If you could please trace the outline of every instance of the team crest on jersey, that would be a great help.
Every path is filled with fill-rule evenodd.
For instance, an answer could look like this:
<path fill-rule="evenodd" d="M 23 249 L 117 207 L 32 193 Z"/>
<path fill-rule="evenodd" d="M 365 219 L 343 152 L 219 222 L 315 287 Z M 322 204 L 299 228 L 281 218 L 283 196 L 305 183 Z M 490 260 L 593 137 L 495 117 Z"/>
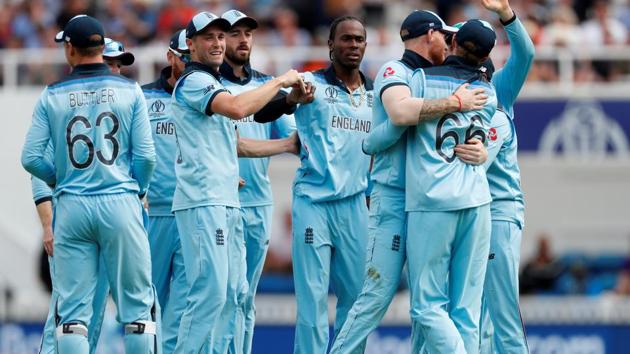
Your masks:
<path fill-rule="evenodd" d="M 371 108 L 373 107 L 373 103 L 374 99 L 373 95 L 370 91 L 366 96 L 367 97 L 366 102 L 368 107 Z"/>
<path fill-rule="evenodd" d="M 314 240 L 314 232 L 312 227 L 307 227 L 305 231 L 305 244 L 313 244 Z"/>
<path fill-rule="evenodd" d="M 159 100 L 156 100 L 150 105 L 149 110 L 149 114 L 152 116 L 159 116 L 163 114 L 166 108 L 166 106 L 164 102 L 158 99 Z"/>
<path fill-rule="evenodd" d="M 215 86 L 212 84 L 210 85 L 208 85 L 205 89 L 204 87 L 203 94 L 204 95 L 205 95 L 209 93 L 211 91 L 215 90 Z"/>
<path fill-rule="evenodd" d="M 391 67 L 387 67 L 384 72 L 383 74 L 383 78 L 385 78 L 387 77 L 395 74 L 395 70 Z"/>
<path fill-rule="evenodd" d="M 496 141 L 498 137 L 497 134 L 496 128 L 490 128 L 488 132 L 488 137 L 490 141 Z"/>
<path fill-rule="evenodd" d="M 333 86 L 329 86 L 325 89 L 326 101 L 330 104 L 337 104 L 338 102 L 337 98 L 339 93 L 339 91 Z"/>

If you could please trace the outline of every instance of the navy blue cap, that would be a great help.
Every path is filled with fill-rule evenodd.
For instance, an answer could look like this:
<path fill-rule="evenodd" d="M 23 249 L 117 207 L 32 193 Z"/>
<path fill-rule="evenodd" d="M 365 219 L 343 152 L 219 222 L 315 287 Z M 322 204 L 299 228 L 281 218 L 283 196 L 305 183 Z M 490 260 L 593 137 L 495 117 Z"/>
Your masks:
<path fill-rule="evenodd" d="M 126 52 L 122 43 L 118 41 L 115 41 L 109 38 L 105 38 L 105 45 L 102 56 L 106 59 L 115 59 L 119 60 L 123 66 L 129 66 L 133 64 L 135 60 L 135 58 L 133 54 L 129 52 Z"/>
<path fill-rule="evenodd" d="M 181 30 L 177 31 L 171 38 L 169 44 L 169 48 L 180 53 L 188 53 L 189 49 L 186 43 L 186 30 Z"/>
<path fill-rule="evenodd" d="M 457 28 L 449 26 L 436 14 L 434 12 L 426 10 L 415 10 L 406 17 L 401 26 L 400 33 L 401 38 L 403 41 L 424 35 L 430 30 L 442 31 L 443 32 L 454 33 L 459 32 Z"/>
<path fill-rule="evenodd" d="M 485 73 L 487 77 L 488 80 L 490 81 L 493 75 L 494 75 L 495 69 L 494 65 L 491 59 L 487 58 L 481 65 L 481 71 Z"/>
<path fill-rule="evenodd" d="M 465 21 L 454 38 L 457 44 L 480 58 L 488 56 L 492 50 L 496 43 L 496 34 L 492 27 L 488 22 L 476 19 Z"/>
<path fill-rule="evenodd" d="M 63 31 L 58 32 L 55 38 L 55 42 L 66 42 L 71 44 L 76 47 L 82 48 L 95 47 L 100 45 L 104 45 L 104 41 L 105 37 L 104 33 L 104 29 L 101 23 L 96 19 L 87 15 L 77 15 L 70 20 L 64 27 Z"/>
<path fill-rule="evenodd" d="M 241 23 L 247 26 L 252 29 L 258 28 L 258 22 L 253 18 L 248 16 L 241 12 L 237 10 L 229 10 L 222 14 L 221 18 L 225 19 L 230 22 L 230 24 L 232 27 L 239 23 Z"/>
<path fill-rule="evenodd" d="M 231 28 L 231 24 L 228 20 L 221 18 L 212 13 L 208 12 L 200 12 L 194 16 L 188 24 L 186 30 L 186 37 L 191 38 L 211 25 L 215 25 L 227 32 Z"/>

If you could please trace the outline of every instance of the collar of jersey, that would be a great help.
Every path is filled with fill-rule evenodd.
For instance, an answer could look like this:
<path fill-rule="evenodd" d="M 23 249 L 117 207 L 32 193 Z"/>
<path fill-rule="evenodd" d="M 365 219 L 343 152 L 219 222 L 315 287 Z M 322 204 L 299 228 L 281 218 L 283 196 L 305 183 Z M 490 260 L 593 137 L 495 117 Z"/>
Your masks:
<path fill-rule="evenodd" d="M 420 68 L 425 68 L 433 66 L 433 64 L 422 56 L 415 52 L 411 50 L 406 49 L 400 61 L 410 68 L 414 70 Z"/>
<path fill-rule="evenodd" d="M 81 64 L 74 67 L 71 75 L 86 75 L 101 74 L 105 74 L 110 73 L 110 69 L 106 64 L 102 63 L 94 63 L 92 64 Z"/>
<path fill-rule="evenodd" d="M 346 92 L 350 93 L 347 88 L 342 81 L 338 79 L 334 71 L 332 63 L 328 68 L 324 70 L 324 76 L 328 84 L 331 85 L 337 86 Z M 365 90 L 369 91 L 373 90 L 373 84 L 371 80 L 367 79 L 361 71 L 359 71 L 360 76 L 363 84 L 365 85 Z"/>
<path fill-rule="evenodd" d="M 248 63 L 244 65 L 243 70 L 246 78 L 242 79 L 236 76 L 232 67 L 225 60 L 222 64 L 219 69 L 220 74 L 222 78 L 226 79 L 231 82 L 240 85 L 245 85 L 249 83 L 253 77 L 252 72 L 251 65 Z"/>
<path fill-rule="evenodd" d="M 171 95 L 173 91 L 173 87 L 169 85 L 168 80 L 169 77 L 170 79 L 172 69 L 169 65 L 168 67 L 166 67 L 161 70 L 160 77 L 157 83 L 159 88 L 163 89 L 165 91 Z"/>
<path fill-rule="evenodd" d="M 445 60 L 442 65 L 454 66 L 459 67 L 473 71 L 480 71 L 480 66 L 473 65 L 468 62 L 463 58 L 459 56 L 451 55 L 450 54 Z"/>
<path fill-rule="evenodd" d="M 201 63 L 199 62 L 191 61 L 187 63 L 186 62 L 184 74 L 188 73 L 192 71 L 203 71 L 208 73 L 215 77 L 216 81 L 220 79 L 220 73 L 215 70 L 211 67 Z"/>

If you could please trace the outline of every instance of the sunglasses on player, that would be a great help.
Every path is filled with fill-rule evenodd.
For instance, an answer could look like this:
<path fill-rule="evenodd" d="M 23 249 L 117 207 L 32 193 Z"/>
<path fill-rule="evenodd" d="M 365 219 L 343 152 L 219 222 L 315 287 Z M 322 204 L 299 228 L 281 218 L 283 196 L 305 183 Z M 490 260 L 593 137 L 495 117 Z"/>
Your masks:
<path fill-rule="evenodd" d="M 191 58 L 189 53 L 182 53 L 178 51 L 171 48 L 169 48 L 169 51 L 179 58 L 179 59 L 185 63 L 187 63 L 189 62 Z"/>

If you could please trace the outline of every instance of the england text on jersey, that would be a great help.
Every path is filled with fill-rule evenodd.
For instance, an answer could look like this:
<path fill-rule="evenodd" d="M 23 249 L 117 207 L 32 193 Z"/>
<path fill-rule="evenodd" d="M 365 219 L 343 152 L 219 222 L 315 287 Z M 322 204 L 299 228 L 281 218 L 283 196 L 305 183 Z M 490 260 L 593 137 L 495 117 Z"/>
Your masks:
<path fill-rule="evenodd" d="M 371 121 L 367 120 L 356 119 L 351 117 L 347 117 L 335 115 L 333 115 L 331 122 L 331 127 L 335 128 L 355 131 L 359 131 L 369 133 L 371 126 Z"/>

